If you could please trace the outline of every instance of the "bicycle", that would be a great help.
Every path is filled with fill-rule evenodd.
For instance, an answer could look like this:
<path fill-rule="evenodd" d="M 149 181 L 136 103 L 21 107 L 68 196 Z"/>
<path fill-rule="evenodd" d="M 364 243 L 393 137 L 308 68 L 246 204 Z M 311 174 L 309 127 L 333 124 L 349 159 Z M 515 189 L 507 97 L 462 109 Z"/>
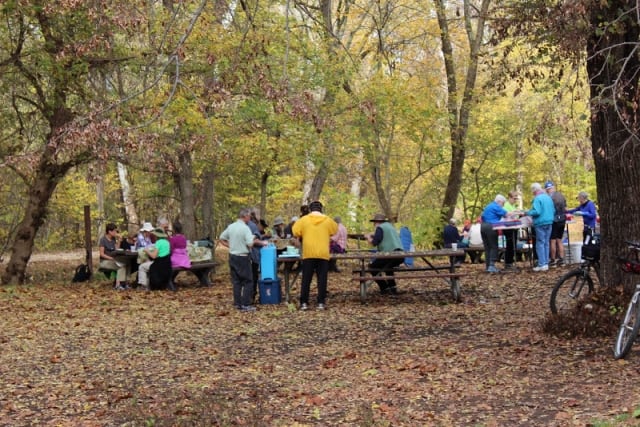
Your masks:
<path fill-rule="evenodd" d="M 581 256 L 582 260 L 579 268 L 570 271 L 562 276 L 556 283 L 551 293 L 550 302 L 550 308 L 553 315 L 565 311 L 573 310 L 581 296 L 589 295 L 594 290 L 594 281 L 592 277 L 592 271 L 594 272 L 599 284 L 602 285 L 600 273 L 600 249 L 599 240 L 594 235 L 594 240 L 589 244 L 582 246 L 582 251 Z"/>
<path fill-rule="evenodd" d="M 636 284 L 635 290 L 632 296 L 628 307 L 619 329 L 614 347 L 614 355 L 615 359 L 620 359 L 625 357 L 631 349 L 640 329 L 640 284 Z M 623 271 L 636 274 L 640 274 L 640 242 L 627 242 L 630 252 L 627 258 L 619 258 L 622 264 Z"/>

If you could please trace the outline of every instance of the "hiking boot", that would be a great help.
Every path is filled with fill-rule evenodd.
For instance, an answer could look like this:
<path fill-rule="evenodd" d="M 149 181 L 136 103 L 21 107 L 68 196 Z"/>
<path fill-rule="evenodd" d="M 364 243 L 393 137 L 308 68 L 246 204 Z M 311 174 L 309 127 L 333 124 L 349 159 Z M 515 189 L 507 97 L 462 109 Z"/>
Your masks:
<path fill-rule="evenodd" d="M 549 262 L 548 266 L 551 268 L 554 268 L 558 266 L 557 261 L 558 260 L 553 259 L 552 258 Z"/>
<path fill-rule="evenodd" d="M 501 271 L 495 267 L 496 266 L 490 265 L 486 270 L 487 273 L 498 273 Z"/>
<path fill-rule="evenodd" d="M 504 271 L 515 272 L 519 271 L 518 267 L 513 264 L 506 264 L 504 270 Z"/>
<path fill-rule="evenodd" d="M 556 266 L 561 267 L 565 265 L 564 259 L 562 258 L 560 258 L 556 260 Z"/>

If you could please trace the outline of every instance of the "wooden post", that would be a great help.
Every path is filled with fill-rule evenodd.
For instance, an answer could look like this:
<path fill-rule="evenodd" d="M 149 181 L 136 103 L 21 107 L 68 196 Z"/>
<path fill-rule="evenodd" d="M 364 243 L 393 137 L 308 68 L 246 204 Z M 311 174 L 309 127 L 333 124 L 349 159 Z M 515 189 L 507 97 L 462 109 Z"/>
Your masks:
<path fill-rule="evenodd" d="M 92 248 L 91 227 L 90 206 L 85 204 L 84 209 L 84 217 L 85 239 L 86 258 L 85 263 L 89 266 L 89 270 L 92 272 L 93 268 L 92 263 Z"/>

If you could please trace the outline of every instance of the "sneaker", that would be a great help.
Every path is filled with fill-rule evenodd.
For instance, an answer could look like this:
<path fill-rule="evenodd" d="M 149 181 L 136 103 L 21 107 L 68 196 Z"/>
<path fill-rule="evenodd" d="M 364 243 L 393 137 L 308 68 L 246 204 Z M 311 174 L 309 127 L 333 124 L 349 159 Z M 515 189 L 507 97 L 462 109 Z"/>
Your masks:
<path fill-rule="evenodd" d="M 557 262 L 559 261 L 554 259 L 553 260 L 552 258 L 549 262 L 548 266 L 551 268 L 554 268 L 558 266 Z"/>
<path fill-rule="evenodd" d="M 126 288 L 120 284 L 114 286 L 114 290 L 118 291 L 122 291 L 126 290 Z"/>
<path fill-rule="evenodd" d="M 300 310 L 303 311 L 309 310 L 308 309 L 308 304 L 306 303 L 302 303 L 300 306 Z"/>
<path fill-rule="evenodd" d="M 549 266 L 548 265 L 544 265 L 542 266 L 538 266 L 533 268 L 533 271 L 536 272 L 544 272 L 549 270 Z"/>
<path fill-rule="evenodd" d="M 324 310 L 326 309 L 325 304 L 321 303 L 320 302 L 317 306 L 317 310 Z"/>
<path fill-rule="evenodd" d="M 256 311 L 256 307 L 252 305 L 243 305 L 245 306 L 241 306 L 240 311 L 245 312 L 251 312 Z"/>
<path fill-rule="evenodd" d="M 494 266 L 489 266 L 486 270 L 486 272 L 491 273 L 497 273 L 501 272 Z"/>
<path fill-rule="evenodd" d="M 565 265 L 564 259 L 562 258 L 560 258 L 556 260 L 556 264 L 559 268 L 560 267 Z"/>
<path fill-rule="evenodd" d="M 504 270 L 504 271 L 508 271 L 513 272 L 519 271 L 518 267 L 513 264 L 506 264 Z"/>

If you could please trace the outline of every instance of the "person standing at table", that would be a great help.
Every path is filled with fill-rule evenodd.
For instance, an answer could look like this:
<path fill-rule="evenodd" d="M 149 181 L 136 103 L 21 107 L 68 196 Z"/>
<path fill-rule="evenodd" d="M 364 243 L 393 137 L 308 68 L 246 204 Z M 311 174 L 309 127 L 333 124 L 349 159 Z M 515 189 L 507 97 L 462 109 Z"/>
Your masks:
<path fill-rule="evenodd" d="M 596 217 L 597 219 L 596 207 L 593 201 L 589 200 L 589 195 L 584 190 L 578 193 L 577 199 L 580 204 L 578 207 L 568 210 L 569 213 L 573 213 L 583 217 L 584 226 L 583 231 L 583 244 L 589 244 L 594 232 L 596 228 Z"/>
<path fill-rule="evenodd" d="M 317 310 L 324 310 L 326 306 L 326 298 L 327 282 L 330 254 L 330 239 L 338 230 L 338 224 L 332 219 L 322 213 L 323 206 L 321 202 L 315 201 L 309 205 L 309 214 L 305 215 L 295 222 L 292 229 L 293 235 L 302 240 L 302 277 L 300 299 L 300 310 L 308 310 L 310 285 L 315 272 L 317 280 Z"/>
<path fill-rule="evenodd" d="M 115 290 L 122 290 L 129 289 L 127 282 L 127 278 L 129 274 L 128 267 L 128 263 L 115 260 L 116 249 L 120 249 L 120 238 L 117 227 L 114 223 L 107 223 L 105 230 L 105 235 L 99 239 L 99 253 L 100 259 L 99 268 L 106 270 L 115 270 L 117 274 L 114 287 Z"/>
<path fill-rule="evenodd" d="M 505 271 L 517 271 L 517 268 L 514 263 L 517 244 L 518 229 L 509 229 L 507 230 L 503 230 L 503 234 L 505 237 L 506 242 L 505 247 Z M 515 191 L 510 191 L 507 196 L 507 200 L 504 205 L 504 208 L 508 213 L 516 211 L 517 207 L 515 204 L 518 198 L 518 193 Z"/>
<path fill-rule="evenodd" d="M 531 190 L 534 196 L 531 209 L 526 214 L 532 217 L 536 240 L 535 246 L 538 259 L 538 265 L 532 269 L 536 272 L 548 271 L 549 267 L 550 240 L 553 222 L 555 214 L 555 209 L 552 198 L 543 190 L 541 185 L 536 182 L 531 185 Z"/>
<path fill-rule="evenodd" d="M 375 227 L 374 233 L 367 234 L 366 237 L 369 243 L 377 247 L 378 251 L 385 252 L 402 251 L 402 244 L 398 233 L 394 227 L 383 214 L 376 214 L 370 221 L 374 223 Z M 369 264 L 369 268 L 373 270 L 378 270 L 371 273 L 375 276 L 381 276 L 381 273 L 385 273 L 386 279 L 375 279 L 380 289 L 380 293 L 393 295 L 398 294 L 393 270 L 404 262 L 404 258 L 392 259 L 376 258 L 373 262 Z"/>
<path fill-rule="evenodd" d="M 285 238 L 284 228 L 285 226 L 283 218 L 281 216 L 277 216 L 274 220 L 273 225 L 273 238 L 277 238 L 281 239 Z"/>
<path fill-rule="evenodd" d="M 564 251 L 563 240 L 566 223 L 566 216 L 565 212 L 567 207 L 566 200 L 562 193 L 556 190 L 553 182 L 548 180 L 545 184 L 545 190 L 550 196 L 554 204 L 554 217 L 550 239 L 550 254 L 549 267 L 555 267 L 564 265 Z"/>
<path fill-rule="evenodd" d="M 252 264 L 250 256 L 250 250 L 255 246 L 267 246 L 267 242 L 259 240 L 251 230 L 248 225 L 251 217 L 251 209 L 245 208 L 239 211 L 238 220 L 229 225 L 220 235 L 220 243 L 229 249 L 229 267 L 232 285 L 233 285 L 233 304 L 239 310 L 248 312 L 257 310 L 252 304 L 254 297 L 254 289 L 252 269 Z"/>
<path fill-rule="evenodd" d="M 481 229 L 481 233 L 485 254 L 485 258 L 486 272 L 491 273 L 499 273 L 500 271 L 495 265 L 498 259 L 498 232 L 492 227 L 508 214 L 504 207 L 506 199 L 503 195 L 498 194 L 493 201 L 486 206 L 481 215 L 482 220 Z"/>

